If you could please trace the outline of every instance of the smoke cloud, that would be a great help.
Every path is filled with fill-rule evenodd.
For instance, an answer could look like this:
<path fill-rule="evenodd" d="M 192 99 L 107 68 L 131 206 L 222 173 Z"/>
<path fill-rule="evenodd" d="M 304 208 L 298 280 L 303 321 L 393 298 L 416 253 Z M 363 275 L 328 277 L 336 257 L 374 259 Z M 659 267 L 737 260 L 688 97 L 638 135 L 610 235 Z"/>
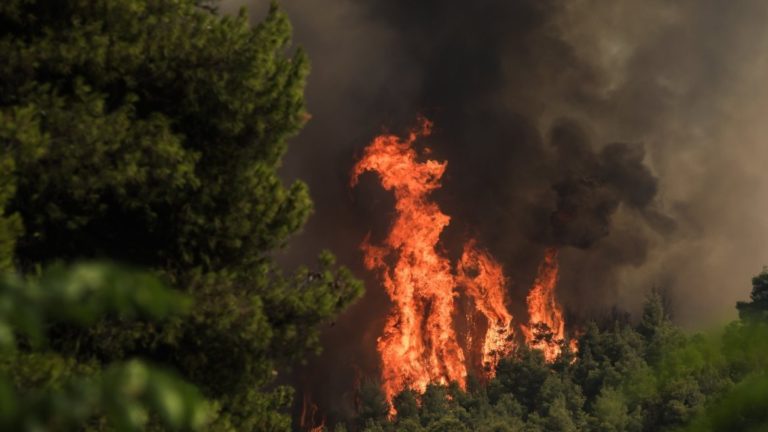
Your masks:
<path fill-rule="evenodd" d="M 640 144 L 610 143 L 596 153 L 592 148 L 585 133 L 576 124 L 569 122 L 558 122 L 551 131 L 551 144 L 556 150 L 556 163 L 558 178 L 552 187 L 556 193 L 556 209 L 551 216 L 551 231 L 548 236 L 551 243 L 560 246 L 571 246 L 583 249 L 593 246 L 595 242 L 609 235 L 612 217 L 622 204 L 628 209 L 653 217 L 653 227 L 671 229 L 675 223 L 652 209 L 658 190 L 657 180 L 643 161 L 646 152 Z"/>
<path fill-rule="evenodd" d="M 313 119 L 291 144 L 282 175 L 289 180 L 301 178 L 309 183 L 317 208 L 308 226 L 281 258 L 287 266 L 311 261 L 321 248 L 329 248 L 367 281 L 367 296 L 325 332 L 326 352 L 299 372 L 324 411 L 336 419 L 349 413 L 356 378 L 376 376 L 375 342 L 390 304 L 374 275 L 364 270 L 358 245 L 368 231 L 381 236 L 391 220 L 392 198 L 365 177 L 354 191 L 348 188 L 350 169 L 366 144 L 385 129 L 404 133 L 421 113 L 435 122 L 435 131 L 427 143 L 432 158 L 448 161 L 444 185 L 434 198 L 452 219 L 442 241 L 448 253 L 458 254 L 459 240 L 472 235 L 500 261 L 510 279 L 509 299 L 514 315 L 525 320 L 524 297 L 546 245 L 561 245 L 561 282 L 557 294 L 571 315 L 585 320 L 615 305 L 634 312 L 653 285 L 669 290 L 674 300 L 674 320 L 692 328 L 735 317 L 734 302 L 749 295 L 749 278 L 768 262 L 768 176 L 764 175 L 768 152 L 768 36 L 768 2 L 761 0 L 570 0 L 423 1 L 387 0 L 282 0 L 282 5 L 293 21 L 296 42 L 308 51 L 313 67 L 306 96 Z M 246 4 L 256 21 L 268 7 L 265 0 L 222 0 L 222 12 L 229 13 Z"/>

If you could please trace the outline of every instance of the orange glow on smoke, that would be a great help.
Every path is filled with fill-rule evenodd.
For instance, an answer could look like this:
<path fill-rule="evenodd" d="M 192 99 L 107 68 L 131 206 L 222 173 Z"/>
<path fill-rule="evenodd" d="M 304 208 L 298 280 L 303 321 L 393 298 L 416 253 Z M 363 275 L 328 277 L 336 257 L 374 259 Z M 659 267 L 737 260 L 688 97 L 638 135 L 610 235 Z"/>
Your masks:
<path fill-rule="evenodd" d="M 561 344 L 566 340 L 565 325 L 562 309 L 555 296 L 555 289 L 559 279 L 558 256 L 558 250 L 552 247 L 547 249 L 538 269 L 536 278 L 527 298 L 529 317 L 529 326 L 522 329 L 529 347 L 542 350 L 547 361 L 554 361 L 562 351 Z M 573 352 L 577 348 L 575 340 L 571 340 L 569 344 Z"/>

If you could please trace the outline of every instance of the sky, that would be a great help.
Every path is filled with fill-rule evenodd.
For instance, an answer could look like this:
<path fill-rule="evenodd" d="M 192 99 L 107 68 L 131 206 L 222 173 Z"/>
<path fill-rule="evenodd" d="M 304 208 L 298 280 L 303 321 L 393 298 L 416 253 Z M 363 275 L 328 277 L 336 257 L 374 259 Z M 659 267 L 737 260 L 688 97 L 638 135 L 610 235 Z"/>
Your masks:
<path fill-rule="evenodd" d="M 768 263 L 768 120 L 768 2 L 761 0 L 508 0 L 464 2 L 453 0 L 283 0 L 281 4 L 293 23 L 295 45 L 305 48 L 313 65 L 306 93 L 311 120 L 300 134 L 291 140 L 281 173 L 286 181 L 301 179 L 309 184 L 316 207 L 310 222 L 279 257 L 286 266 L 308 263 L 325 247 L 366 281 L 367 296 L 325 331 L 326 352 L 306 369 L 339 364 L 326 380 L 332 391 L 343 393 L 347 387 L 337 375 L 366 377 L 375 363 L 375 340 L 389 306 L 375 276 L 364 269 L 359 244 L 368 232 L 380 239 L 392 218 L 392 201 L 371 176 L 354 189 L 349 189 L 349 172 L 365 145 L 381 132 L 405 133 L 421 114 L 435 121 L 435 134 L 424 143 L 432 149 L 431 158 L 449 161 L 443 187 L 434 198 L 453 220 L 443 239 L 446 254 L 455 254 L 459 240 L 472 235 L 500 261 L 509 277 L 509 302 L 521 302 L 546 245 L 560 245 L 562 270 L 558 296 L 574 321 L 589 319 L 615 307 L 636 314 L 648 290 L 658 287 L 669 295 L 674 320 L 688 329 L 703 329 L 735 318 L 734 302 L 749 297 L 750 279 Z M 265 0 L 222 0 L 221 11 L 229 14 L 246 5 L 255 23 L 269 6 Z"/>

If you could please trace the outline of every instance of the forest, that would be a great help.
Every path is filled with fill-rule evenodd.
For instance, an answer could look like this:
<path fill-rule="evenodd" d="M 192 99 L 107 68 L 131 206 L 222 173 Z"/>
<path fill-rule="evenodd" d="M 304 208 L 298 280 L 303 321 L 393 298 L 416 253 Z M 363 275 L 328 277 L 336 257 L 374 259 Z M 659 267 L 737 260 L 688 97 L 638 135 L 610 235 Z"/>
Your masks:
<path fill-rule="evenodd" d="M 766 357 L 768 273 L 764 272 L 753 279 L 752 301 L 738 303 L 740 319 L 713 333 L 688 335 L 670 321 L 663 304 L 663 296 L 656 292 L 649 294 L 640 322 L 634 325 L 625 315 L 590 324 L 579 339 L 579 352 L 573 355 L 565 343 L 562 355 L 551 364 L 546 362 L 541 352 L 523 347 L 499 363 L 495 377 L 489 383 L 471 382 L 465 392 L 455 386 L 430 386 L 422 396 L 406 390 L 393 400 L 398 415 L 388 419 L 389 407 L 377 386 L 370 384 L 361 389 L 361 409 L 356 426 L 365 431 L 700 431 L 762 431 L 768 426 L 768 418 L 764 409 L 768 400 L 768 382 L 765 375 Z M 336 430 L 357 430 L 338 426 Z"/>
<path fill-rule="evenodd" d="M 295 270 L 286 270 L 274 258 L 303 227 L 314 210 L 310 191 L 302 180 L 286 185 L 278 172 L 290 141 L 310 119 L 304 99 L 311 58 L 291 41 L 291 23 L 276 1 L 258 24 L 252 25 L 245 11 L 233 16 L 219 14 L 213 2 L 197 0 L 5 0 L 0 3 L 0 375 L 0 429 L 12 431 L 196 430 L 201 431 L 337 431 L 760 431 L 768 429 L 768 271 L 755 270 L 751 298 L 735 305 L 740 318 L 723 328 L 692 334 L 674 324 L 662 291 L 650 290 L 640 317 L 617 312 L 588 323 L 578 333 L 576 352 L 565 340 L 547 340 L 562 345 L 561 354 L 550 363 L 539 350 L 522 345 L 498 362 L 493 379 L 469 376 L 466 386 L 430 384 L 423 393 L 404 390 L 389 404 L 376 378 L 363 380 L 357 391 L 355 416 L 326 424 L 302 425 L 296 411 L 296 390 L 286 378 L 296 367 L 322 350 L 321 330 L 363 296 L 363 282 L 328 251 Z"/>

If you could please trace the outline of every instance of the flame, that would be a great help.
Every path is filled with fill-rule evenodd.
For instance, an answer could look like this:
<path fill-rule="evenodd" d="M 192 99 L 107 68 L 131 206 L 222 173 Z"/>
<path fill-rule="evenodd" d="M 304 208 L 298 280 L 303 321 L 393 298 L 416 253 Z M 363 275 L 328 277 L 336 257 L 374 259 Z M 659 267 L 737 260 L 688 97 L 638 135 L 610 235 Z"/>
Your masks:
<path fill-rule="evenodd" d="M 382 387 L 389 402 L 399 392 L 407 388 L 423 392 L 429 383 L 457 382 L 463 389 L 466 380 L 467 367 L 464 349 L 459 345 L 454 324 L 456 289 L 463 286 L 479 312 L 486 317 L 488 324 L 483 340 L 481 357 L 484 366 L 492 371 L 498 357 L 510 351 L 512 317 L 504 305 L 504 277 L 501 266 L 487 254 L 477 249 L 474 241 L 468 241 L 454 275 L 450 261 L 437 251 L 440 234 L 451 220 L 427 195 L 440 187 L 440 180 L 446 170 L 446 163 L 430 160 L 419 162 L 413 146 L 416 140 L 431 133 L 432 123 L 422 118 L 419 129 L 411 132 L 406 139 L 387 134 L 375 137 L 353 169 L 351 185 L 356 184 L 360 175 L 368 171 L 376 172 L 384 189 L 394 192 L 396 216 L 382 246 L 372 245 L 367 237 L 361 246 L 367 268 L 379 270 L 384 287 L 394 304 L 377 345 L 382 365 Z"/>
<path fill-rule="evenodd" d="M 458 279 L 462 286 L 466 287 L 466 293 L 473 299 L 475 307 L 486 318 L 487 326 L 481 349 L 481 362 L 487 376 L 492 377 L 495 371 L 495 365 L 500 359 L 510 353 L 513 347 L 512 316 L 505 307 L 504 294 L 505 279 L 501 265 L 485 252 L 476 249 L 474 239 L 465 244 L 464 250 L 457 267 Z"/>
<path fill-rule="evenodd" d="M 558 251 L 555 247 L 546 249 L 544 257 L 538 268 L 536 279 L 527 297 L 529 317 L 529 325 L 522 328 L 526 341 L 530 347 L 542 350 L 547 361 L 552 362 L 559 356 L 562 350 L 562 344 L 566 339 L 565 324 L 562 309 L 555 296 L 555 289 L 559 280 Z M 569 345 L 574 353 L 578 347 L 575 340 L 570 340 Z"/>
<path fill-rule="evenodd" d="M 362 174 L 369 171 L 377 173 L 383 189 L 394 192 L 396 216 L 382 245 L 373 245 L 368 235 L 361 245 L 366 267 L 380 272 L 382 283 L 393 304 L 382 334 L 377 341 L 377 349 L 380 355 L 382 388 L 390 404 L 396 393 L 409 388 L 423 393 L 429 383 L 447 384 L 455 381 L 464 389 L 468 369 L 477 358 L 486 378 L 494 377 L 497 361 L 512 352 L 515 346 L 513 318 L 505 303 L 506 280 L 502 267 L 491 255 L 477 247 L 475 239 L 467 241 L 454 270 L 449 260 L 438 251 L 439 236 L 451 220 L 429 197 L 430 193 L 439 188 L 447 163 L 433 160 L 420 161 L 414 146 L 417 139 L 431 134 L 432 123 L 422 118 L 420 126 L 404 139 L 388 134 L 378 136 L 366 147 L 362 157 L 353 168 L 351 186 L 355 185 Z M 560 355 L 566 336 L 562 309 L 554 296 L 558 280 L 558 249 L 548 248 L 527 298 L 529 325 L 519 325 L 525 342 L 533 348 L 542 350 L 547 361 L 552 362 Z M 469 328 L 464 348 L 458 344 L 455 322 L 457 288 L 462 288 L 475 309 L 465 317 Z M 572 352 L 577 349 L 575 339 L 569 342 Z M 482 316 L 484 320 L 476 321 L 475 316 Z"/>
<path fill-rule="evenodd" d="M 428 194 L 439 187 L 447 164 L 431 160 L 420 163 L 412 146 L 418 137 L 429 135 L 432 124 L 422 119 L 420 130 L 411 132 L 405 141 L 391 134 L 378 136 L 365 150 L 363 157 L 354 167 L 352 181 L 353 186 L 364 171 L 377 172 L 383 187 L 395 193 L 397 215 L 382 247 L 372 246 L 366 238 L 362 246 L 367 268 L 381 270 L 383 284 L 394 305 L 393 309 L 386 322 L 383 335 L 378 339 L 377 346 L 382 362 L 382 383 L 385 394 L 390 401 L 397 392 L 410 388 L 424 391 L 429 382 L 444 383 L 455 381 L 464 386 L 467 373 L 463 350 L 458 344 L 453 325 L 455 282 L 449 261 L 437 252 L 436 247 L 441 232 L 449 223 L 450 217 L 441 212 L 437 205 L 427 198 Z M 387 265 L 386 258 L 395 259 L 391 267 Z"/>
<path fill-rule="evenodd" d="M 302 410 L 300 420 L 300 428 L 305 430 L 308 432 L 323 432 L 325 429 L 325 417 L 323 417 L 318 425 L 315 425 L 315 418 L 318 412 L 318 406 L 311 401 L 311 396 L 305 391 L 302 402 Z"/>

